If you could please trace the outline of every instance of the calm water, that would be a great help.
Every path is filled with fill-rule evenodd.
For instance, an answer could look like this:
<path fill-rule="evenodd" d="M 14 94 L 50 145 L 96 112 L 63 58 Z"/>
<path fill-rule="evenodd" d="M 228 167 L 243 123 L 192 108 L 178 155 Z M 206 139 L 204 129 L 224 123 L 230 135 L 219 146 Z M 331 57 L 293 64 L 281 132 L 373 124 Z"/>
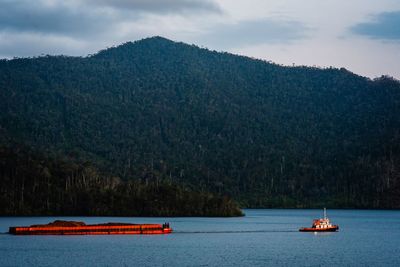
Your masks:
<path fill-rule="evenodd" d="M 162 223 L 168 220 L 176 232 L 170 235 L 143 236 L 138 235 L 85 236 L 13 236 L 6 234 L 0 234 L 0 266 L 178 266 L 354 266 L 400 266 L 400 211 L 328 210 L 328 215 L 334 224 L 340 224 L 340 233 L 301 233 L 297 231 L 300 226 L 310 226 L 313 218 L 322 217 L 322 210 L 245 210 L 247 217 L 235 218 L 132 218 L 100 217 L 26 217 L 22 218 L 0 217 L 0 232 L 7 232 L 9 226 L 26 225 L 51 222 L 55 219 L 80 220 L 89 223 L 118 222 L 147 223 Z"/>

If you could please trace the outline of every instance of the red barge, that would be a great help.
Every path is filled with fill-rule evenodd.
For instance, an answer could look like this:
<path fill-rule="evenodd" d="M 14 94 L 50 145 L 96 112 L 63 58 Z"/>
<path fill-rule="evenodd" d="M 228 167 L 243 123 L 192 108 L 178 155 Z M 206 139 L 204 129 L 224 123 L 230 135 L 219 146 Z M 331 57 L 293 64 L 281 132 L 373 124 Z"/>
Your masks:
<path fill-rule="evenodd" d="M 98 235 L 121 234 L 130 234 L 134 235 L 139 234 L 167 234 L 172 233 L 172 228 L 170 228 L 169 223 L 159 224 L 141 224 L 119 223 L 111 223 L 87 225 L 84 222 L 64 221 L 57 220 L 51 223 L 43 225 L 34 225 L 22 227 L 9 227 L 9 234 L 20 235 Z"/>
<path fill-rule="evenodd" d="M 335 232 L 339 230 L 339 226 L 337 225 L 332 225 L 326 215 L 326 210 L 324 207 L 324 218 L 320 219 L 317 219 L 313 220 L 313 225 L 310 227 L 304 227 L 299 229 L 299 231 L 304 232 Z"/>

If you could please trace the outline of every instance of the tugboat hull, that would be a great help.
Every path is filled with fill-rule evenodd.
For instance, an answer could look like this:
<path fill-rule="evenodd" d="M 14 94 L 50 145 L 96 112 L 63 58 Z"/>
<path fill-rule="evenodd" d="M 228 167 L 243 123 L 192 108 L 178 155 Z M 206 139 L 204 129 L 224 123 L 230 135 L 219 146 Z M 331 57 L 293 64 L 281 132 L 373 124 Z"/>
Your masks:
<path fill-rule="evenodd" d="M 300 228 L 299 231 L 302 232 L 335 232 L 339 230 L 339 227 L 337 226 L 333 226 L 335 227 L 325 228 L 311 228 L 313 227 L 307 228 Z"/>

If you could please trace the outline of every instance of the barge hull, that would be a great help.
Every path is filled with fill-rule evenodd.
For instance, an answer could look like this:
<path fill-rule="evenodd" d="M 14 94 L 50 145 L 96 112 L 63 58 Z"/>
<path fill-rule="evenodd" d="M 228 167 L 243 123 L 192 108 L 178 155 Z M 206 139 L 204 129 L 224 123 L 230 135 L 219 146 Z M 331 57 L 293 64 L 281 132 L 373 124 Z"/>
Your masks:
<path fill-rule="evenodd" d="M 75 222 L 59 222 L 55 223 L 51 223 L 47 225 L 37 225 L 26 227 L 9 227 L 9 234 L 20 235 L 106 235 L 115 234 L 119 235 L 124 234 L 134 235 L 145 234 L 168 234 L 172 232 L 172 229 L 164 225 L 158 224 L 124 224 L 114 223 L 110 224 L 88 225 L 81 223 L 77 226 Z"/>

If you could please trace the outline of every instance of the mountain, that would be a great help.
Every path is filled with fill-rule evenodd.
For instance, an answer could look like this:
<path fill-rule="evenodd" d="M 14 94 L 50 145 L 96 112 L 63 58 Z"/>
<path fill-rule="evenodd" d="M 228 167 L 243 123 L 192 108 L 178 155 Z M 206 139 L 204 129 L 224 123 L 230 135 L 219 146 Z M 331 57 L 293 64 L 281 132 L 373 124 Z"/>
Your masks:
<path fill-rule="evenodd" d="M 244 207 L 317 207 L 400 208 L 400 83 L 392 78 L 383 76 L 374 80 L 356 75 L 344 69 L 299 67 L 286 67 L 260 60 L 208 50 L 158 37 L 153 37 L 107 49 L 86 57 L 50 56 L 0 61 L 0 142 L 11 149 L 15 143 L 22 144 L 53 157 L 64 156 L 80 162 L 90 162 L 101 172 L 120 177 L 124 181 L 168 181 L 194 190 L 232 197 Z"/>

